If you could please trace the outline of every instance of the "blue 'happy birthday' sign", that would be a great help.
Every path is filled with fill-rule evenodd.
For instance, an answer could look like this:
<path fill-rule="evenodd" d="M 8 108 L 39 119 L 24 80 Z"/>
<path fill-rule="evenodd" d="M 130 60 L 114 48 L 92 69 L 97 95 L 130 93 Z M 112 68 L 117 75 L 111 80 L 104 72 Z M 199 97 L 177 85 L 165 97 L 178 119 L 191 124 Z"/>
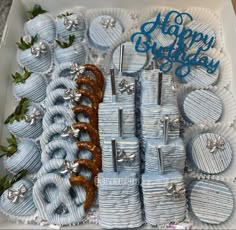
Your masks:
<path fill-rule="evenodd" d="M 213 45 L 215 41 L 215 37 L 210 37 L 206 34 L 200 33 L 184 27 L 184 20 L 186 16 L 191 22 L 193 19 L 191 15 L 187 13 L 181 13 L 177 11 L 170 11 L 165 15 L 164 20 L 160 12 L 157 16 L 155 21 L 150 21 L 143 24 L 140 28 L 140 32 L 134 33 L 131 37 L 131 41 L 135 43 L 135 51 L 142 53 L 151 52 L 153 56 L 153 60 L 160 59 L 164 60 L 160 67 L 160 69 L 163 73 L 167 73 L 173 69 L 173 65 L 176 64 L 175 75 L 180 78 L 187 76 L 191 70 L 191 66 L 196 65 L 200 66 L 206 69 L 209 74 L 213 74 L 219 66 L 220 62 L 203 55 L 203 52 L 209 50 Z M 165 35 L 175 36 L 176 42 L 172 45 L 164 47 L 159 45 L 156 41 L 152 41 L 151 34 L 158 29 Z M 200 42 L 203 44 L 195 53 L 188 54 L 187 52 L 194 44 Z M 169 23 L 171 18 L 173 18 L 171 25 Z"/>

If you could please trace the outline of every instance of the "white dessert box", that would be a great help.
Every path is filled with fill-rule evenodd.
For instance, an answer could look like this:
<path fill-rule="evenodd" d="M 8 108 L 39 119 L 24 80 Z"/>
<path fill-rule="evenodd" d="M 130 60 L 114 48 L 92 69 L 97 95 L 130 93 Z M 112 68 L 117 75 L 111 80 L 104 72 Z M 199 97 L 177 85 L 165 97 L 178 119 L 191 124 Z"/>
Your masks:
<path fill-rule="evenodd" d="M 231 0 L 151 0 L 100 0 L 96 1 L 92 0 L 14 0 L 11 8 L 0 46 L 0 126 L 0 134 L 1 140 L 4 140 L 9 133 L 3 123 L 5 119 L 12 111 L 16 104 L 16 101 L 12 94 L 11 73 L 15 73 L 19 68 L 16 61 L 16 52 L 17 50 L 16 43 L 23 34 L 23 28 L 26 21 L 26 11 L 32 7 L 35 3 L 39 4 L 53 15 L 56 15 L 69 9 L 74 9 L 77 7 L 98 8 L 110 8 L 112 7 L 129 9 L 142 11 L 145 7 L 158 7 L 162 6 L 182 9 L 186 9 L 190 7 L 199 7 L 208 8 L 214 11 L 221 19 L 223 25 L 224 33 L 225 54 L 232 60 L 233 77 L 230 89 L 236 98 L 236 54 L 235 50 L 236 32 L 236 23 L 235 16 Z M 0 213 L 0 229 L 48 229 L 48 226 L 28 225 L 18 224 L 8 221 L 8 219 Z M 99 226 L 91 225 L 82 225 L 73 227 L 75 229 L 99 229 Z M 0 164 L 0 174 L 2 175 L 4 172 L 2 161 Z"/>

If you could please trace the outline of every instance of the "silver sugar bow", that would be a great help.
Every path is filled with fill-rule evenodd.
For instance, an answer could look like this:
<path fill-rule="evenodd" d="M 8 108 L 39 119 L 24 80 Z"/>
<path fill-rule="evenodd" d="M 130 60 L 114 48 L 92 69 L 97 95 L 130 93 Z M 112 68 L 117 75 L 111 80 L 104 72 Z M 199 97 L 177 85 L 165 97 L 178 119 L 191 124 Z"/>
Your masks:
<path fill-rule="evenodd" d="M 100 24 L 106 29 L 108 29 L 110 26 L 111 29 L 115 27 L 116 23 L 115 19 L 112 17 L 103 17 L 101 20 Z"/>
<path fill-rule="evenodd" d="M 63 131 L 61 135 L 61 137 L 71 137 L 78 138 L 80 133 L 80 130 L 78 129 L 74 129 L 73 126 L 67 126 Z"/>
<path fill-rule="evenodd" d="M 64 20 L 64 25 L 67 30 L 71 30 L 71 28 L 78 29 L 78 28 L 80 24 L 80 20 L 76 17 L 72 20 L 68 19 L 68 17 L 65 17 Z"/>
<path fill-rule="evenodd" d="M 7 198 L 13 202 L 11 203 L 15 203 L 14 204 L 18 202 L 20 198 L 24 198 L 26 193 L 27 193 L 28 189 L 27 188 L 24 184 L 22 184 L 19 189 L 15 190 L 11 189 L 8 190 L 8 194 Z"/>
<path fill-rule="evenodd" d="M 207 147 L 210 151 L 210 153 L 216 153 L 217 151 L 217 150 L 221 149 L 219 150 L 224 150 L 225 141 L 224 140 L 222 137 L 218 137 L 216 140 L 208 139 L 207 142 Z"/>
<path fill-rule="evenodd" d="M 118 150 L 117 151 L 117 159 L 118 163 L 130 163 L 134 162 L 136 156 L 135 154 L 129 155 L 127 155 L 125 151 L 122 149 Z"/>
<path fill-rule="evenodd" d="M 178 186 L 174 183 L 169 183 L 166 189 L 167 193 L 166 195 L 167 197 L 171 197 L 175 199 L 183 198 L 185 195 L 185 187 L 183 186 Z"/>
<path fill-rule="evenodd" d="M 62 166 L 61 169 L 60 174 L 64 175 L 68 174 L 73 175 L 77 173 L 79 168 L 79 163 L 77 163 L 65 161 Z"/>
<path fill-rule="evenodd" d="M 176 93 L 177 93 L 178 87 L 178 83 L 177 82 L 172 80 L 172 86 L 171 87 L 173 92 Z"/>
<path fill-rule="evenodd" d="M 42 118 L 41 113 L 40 111 L 35 108 L 34 108 L 32 113 L 29 115 L 25 115 L 25 117 L 24 117 L 26 122 L 29 123 L 30 123 L 31 126 L 35 124 L 36 120 L 40 119 Z"/>
<path fill-rule="evenodd" d="M 180 128 L 180 123 L 181 119 L 179 117 L 171 120 L 169 120 L 169 126 L 171 130 L 173 129 L 177 129 Z M 162 119 L 160 120 L 162 124 L 161 125 L 162 129 L 163 127 L 164 119 Z"/>
<path fill-rule="evenodd" d="M 139 16 L 136 14 L 134 13 L 130 15 L 131 19 L 134 21 L 138 21 L 139 20 Z"/>
<path fill-rule="evenodd" d="M 126 92 L 127 92 L 128 95 L 130 95 L 134 93 L 135 89 L 135 83 L 131 83 L 124 79 L 120 82 L 119 87 L 119 89 L 122 94 Z"/>
<path fill-rule="evenodd" d="M 80 66 L 76 63 L 73 63 L 70 67 L 70 74 L 74 75 L 74 74 L 78 75 L 83 74 L 85 73 L 86 69 L 84 66 Z"/>
<path fill-rule="evenodd" d="M 75 102 L 79 102 L 81 98 L 82 95 L 77 93 L 76 92 L 75 90 L 71 89 L 67 89 L 64 91 L 64 95 L 63 98 L 65 101 L 69 101 L 73 103 Z"/>
<path fill-rule="evenodd" d="M 47 53 L 47 46 L 44 44 L 46 43 L 40 42 L 38 47 L 34 46 L 31 47 L 31 54 L 36 57 L 40 57 L 42 55 Z"/>

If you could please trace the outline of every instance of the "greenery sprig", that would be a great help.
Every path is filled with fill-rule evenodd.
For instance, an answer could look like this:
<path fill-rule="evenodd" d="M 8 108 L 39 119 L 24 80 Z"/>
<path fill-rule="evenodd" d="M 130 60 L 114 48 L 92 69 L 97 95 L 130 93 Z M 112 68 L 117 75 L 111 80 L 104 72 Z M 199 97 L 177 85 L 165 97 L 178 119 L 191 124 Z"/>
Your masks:
<path fill-rule="evenodd" d="M 68 48 L 73 45 L 73 44 L 75 40 L 75 35 L 70 35 L 69 37 L 69 41 L 67 42 L 62 41 L 58 40 L 56 40 L 56 43 L 63 49 Z"/>
<path fill-rule="evenodd" d="M 36 36 L 31 37 L 31 41 L 29 42 L 25 42 L 23 38 L 24 37 L 21 37 L 20 42 L 18 42 L 16 43 L 19 49 L 24 51 L 32 47 L 37 40 L 38 40 L 38 35 L 34 35 Z"/>
<path fill-rule="evenodd" d="M 21 171 L 11 178 L 10 179 L 8 175 L 7 175 L 3 177 L 0 177 L 0 196 L 9 188 L 15 183 L 20 180 L 27 175 L 27 170 L 21 170 Z"/>
<path fill-rule="evenodd" d="M 11 133 L 11 137 L 7 138 L 8 146 L 4 146 L 0 145 L 0 151 L 4 153 L 5 154 L 0 155 L 0 159 L 1 158 L 4 156 L 11 157 L 17 150 L 17 141 L 14 135 L 12 134 Z"/>
<path fill-rule="evenodd" d="M 17 72 L 16 72 L 14 76 L 12 73 L 13 83 L 17 84 L 21 83 L 25 83 L 26 80 L 31 76 L 32 72 L 28 71 L 25 67 L 23 70 L 25 71 L 21 74 Z"/>
<path fill-rule="evenodd" d="M 57 17 L 61 19 L 69 16 L 73 15 L 73 13 L 66 12 L 65 14 L 58 15 Z"/>
<path fill-rule="evenodd" d="M 38 15 L 46 13 L 47 11 L 41 8 L 43 7 L 39 6 L 41 5 L 35 4 L 33 8 L 31 10 L 27 11 L 27 16 L 29 21 L 30 20 L 38 16 Z"/>
<path fill-rule="evenodd" d="M 15 121 L 21 122 L 19 121 L 24 120 L 25 114 L 27 113 L 29 104 L 29 100 L 26 98 L 22 98 L 19 104 L 16 108 L 14 112 L 7 118 L 4 124 L 10 124 L 8 123 L 12 124 Z"/>

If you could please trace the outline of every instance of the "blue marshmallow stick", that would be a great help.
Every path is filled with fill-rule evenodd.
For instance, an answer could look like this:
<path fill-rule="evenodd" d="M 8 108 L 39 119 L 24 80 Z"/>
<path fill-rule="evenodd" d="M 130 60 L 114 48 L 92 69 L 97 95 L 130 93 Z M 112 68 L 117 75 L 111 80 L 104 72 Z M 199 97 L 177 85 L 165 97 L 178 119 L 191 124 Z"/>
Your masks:
<path fill-rule="evenodd" d="M 120 137 L 116 138 L 117 156 L 118 166 L 117 166 L 119 171 L 126 171 L 133 172 L 139 174 L 140 174 L 140 159 L 139 142 L 138 138 L 134 137 L 130 137 L 126 138 L 123 135 L 123 109 L 121 106 L 118 110 L 118 114 L 119 120 L 118 124 L 119 136 Z M 104 140 L 103 147 L 103 152 L 102 150 L 103 155 L 102 160 L 103 172 L 112 172 L 113 170 L 112 159 L 112 151 L 111 138 L 107 136 Z"/>
<path fill-rule="evenodd" d="M 174 139 L 178 138 L 180 133 L 179 124 L 179 113 L 178 109 L 177 104 L 173 103 L 174 104 L 165 104 L 163 100 L 163 75 L 160 71 L 158 74 L 157 86 L 158 90 L 156 91 L 156 95 L 153 96 L 157 98 L 156 103 L 156 104 L 151 103 L 149 104 L 142 104 L 141 107 L 141 136 L 143 140 L 143 148 L 145 149 L 146 145 L 146 141 L 149 139 L 163 138 L 164 133 L 162 131 L 166 129 L 161 129 L 162 126 L 163 128 L 163 124 L 165 121 L 164 117 L 168 117 L 170 125 L 169 128 L 169 132 L 168 136 L 170 139 Z"/>
<path fill-rule="evenodd" d="M 112 78 L 107 78 L 106 81 L 105 90 L 104 95 L 103 102 L 108 103 L 109 103 L 113 100 L 112 97 L 114 96 L 114 92 L 116 94 L 116 98 L 117 102 L 126 103 L 135 103 L 135 79 L 132 77 L 123 76 L 123 64 L 124 58 L 123 60 L 124 54 L 124 45 L 121 45 L 120 48 L 119 67 L 119 73 L 116 77 L 112 68 L 111 72 Z M 113 85 L 115 85 L 115 89 L 114 91 Z"/>
<path fill-rule="evenodd" d="M 169 140 L 170 120 L 169 116 L 164 116 L 163 121 L 163 139 L 151 139 L 147 141 L 147 143 L 145 155 L 145 172 L 148 173 L 156 172 L 160 171 L 159 164 L 155 164 L 158 159 L 157 150 L 158 147 L 161 151 L 164 159 L 163 164 L 165 171 L 170 172 L 168 171 L 178 170 L 182 172 L 184 171 L 186 155 L 185 151 L 185 147 L 182 139 L 180 138 L 173 139 Z"/>
<path fill-rule="evenodd" d="M 117 111 L 121 106 L 123 109 L 123 115 L 124 117 L 123 124 L 126 128 L 123 132 L 124 137 L 136 136 L 135 135 L 136 131 L 135 116 L 135 105 L 130 100 L 128 103 L 120 102 L 117 101 L 117 94 L 115 80 L 114 69 L 110 69 L 111 77 L 111 87 L 112 93 L 111 102 L 109 103 L 101 103 L 99 109 L 99 127 L 100 145 L 102 146 L 104 140 L 106 136 L 113 137 L 119 137 L 119 131 L 118 127 L 119 121 L 118 123 L 119 117 Z M 110 128 L 113 127 L 112 129 Z"/>
<path fill-rule="evenodd" d="M 122 171 L 119 171 L 118 160 L 117 147 L 117 143 L 115 138 L 111 139 L 112 153 L 113 171 L 100 173 L 98 177 L 98 193 L 100 214 L 100 218 L 99 222 L 100 226 L 107 229 L 122 228 L 135 228 L 140 227 L 143 223 L 142 217 L 142 213 L 138 183 L 138 179 L 135 173 Z"/>
<path fill-rule="evenodd" d="M 183 177 L 180 172 L 174 170 L 170 172 L 165 172 L 164 163 L 164 158 L 162 152 L 162 147 L 158 146 L 156 149 L 156 153 L 158 157 L 158 161 L 157 161 L 159 172 L 155 172 L 149 173 L 145 172 L 142 176 L 142 187 L 144 203 L 145 219 L 146 223 L 152 226 L 157 226 L 159 227 L 164 225 L 166 226 L 172 223 L 177 224 L 184 220 L 185 216 L 186 208 L 185 185 L 184 187 Z"/>

